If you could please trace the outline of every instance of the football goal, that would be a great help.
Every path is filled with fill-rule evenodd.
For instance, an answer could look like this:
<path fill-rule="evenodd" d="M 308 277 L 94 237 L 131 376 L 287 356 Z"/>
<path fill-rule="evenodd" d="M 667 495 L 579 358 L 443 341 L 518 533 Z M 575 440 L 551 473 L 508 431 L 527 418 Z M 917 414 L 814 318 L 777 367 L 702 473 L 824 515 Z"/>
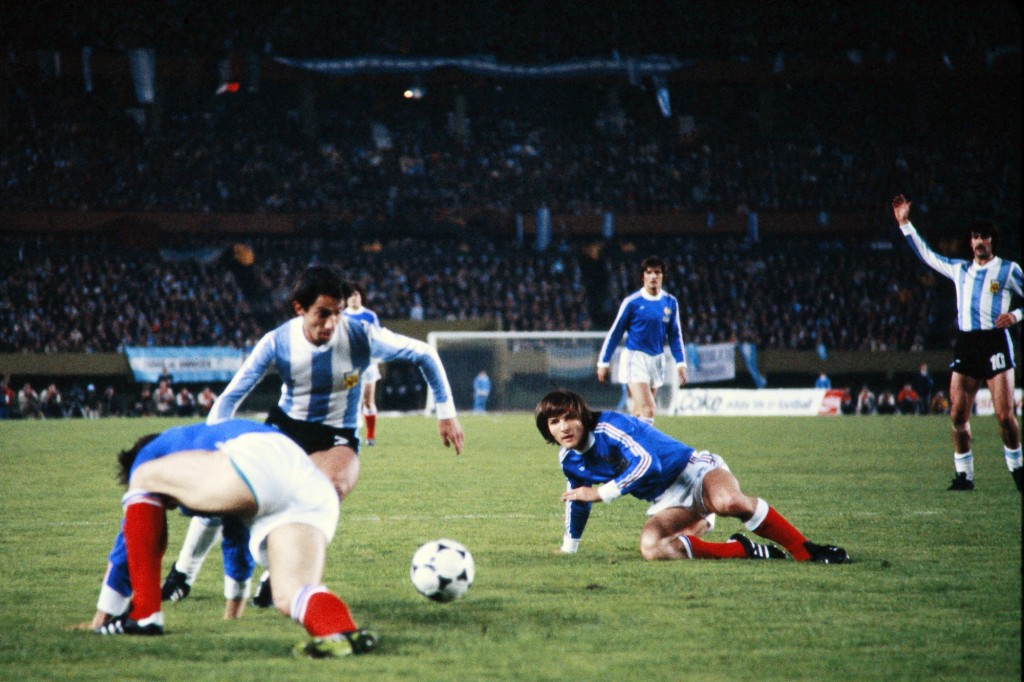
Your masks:
<path fill-rule="evenodd" d="M 613 409 L 623 400 L 622 387 L 616 383 L 600 384 L 596 378 L 596 363 L 606 332 L 451 332 L 435 331 L 428 334 L 427 341 L 439 354 L 448 374 L 457 407 L 464 412 L 472 408 L 473 382 L 482 369 L 490 378 L 491 390 L 487 405 L 487 411 L 533 410 L 538 400 L 552 388 L 567 388 L 582 394 L 594 408 Z M 667 408 L 677 387 L 671 381 L 658 392 L 659 409 Z M 676 374 L 671 355 L 667 355 L 666 371 L 669 378 Z M 617 354 L 612 363 L 612 378 L 614 382 Z M 428 392 L 427 410 L 431 412 L 433 405 Z"/>

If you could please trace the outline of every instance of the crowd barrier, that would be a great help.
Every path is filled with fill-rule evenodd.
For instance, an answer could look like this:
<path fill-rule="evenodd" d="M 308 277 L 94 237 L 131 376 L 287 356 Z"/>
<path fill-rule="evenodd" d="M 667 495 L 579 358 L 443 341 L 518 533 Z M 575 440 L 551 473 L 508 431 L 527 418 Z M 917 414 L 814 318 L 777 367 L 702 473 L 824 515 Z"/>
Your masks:
<path fill-rule="evenodd" d="M 668 409 L 668 414 L 674 416 L 832 416 L 841 415 L 840 407 L 843 391 L 834 389 L 714 389 L 697 388 L 678 390 Z M 984 416 L 995 414 L 989 389 L 980 389 L 975 402 L 976 414 Z M 1017 415 L 1021 415 L 1022 388 L 1015 389 L 1015 410 Z"/>

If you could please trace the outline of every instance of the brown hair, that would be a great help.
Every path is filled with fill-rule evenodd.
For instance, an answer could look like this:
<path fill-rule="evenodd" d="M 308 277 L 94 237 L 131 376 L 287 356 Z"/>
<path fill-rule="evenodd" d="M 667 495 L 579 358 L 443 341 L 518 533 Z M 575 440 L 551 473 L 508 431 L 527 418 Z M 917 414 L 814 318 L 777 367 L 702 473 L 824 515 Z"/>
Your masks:
<path fill-rule="evenodd" d="M 556 389 L 546 394 L 537 405 L 535 411 L 535 420 L 537 428 L 543 438 L 549 443 L 556 443 L 548 427 L 548 420 L 566 415 L 580 419 L 588 433 L 596 428 L 599 412 L 594 412 L 580 395 L 567 389 Z"/>

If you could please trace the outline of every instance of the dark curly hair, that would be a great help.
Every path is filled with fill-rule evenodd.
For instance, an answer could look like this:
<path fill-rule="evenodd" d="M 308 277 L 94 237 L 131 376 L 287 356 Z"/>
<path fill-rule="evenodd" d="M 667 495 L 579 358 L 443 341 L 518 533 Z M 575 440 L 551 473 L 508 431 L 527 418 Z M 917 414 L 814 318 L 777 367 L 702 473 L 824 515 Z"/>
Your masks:
<path fill-rule="evenodd" d="M 127 486 L 129 481 L 131 468 L 140 451 L 153 440 L 159 436 L 158 432 L 140 437 L 130 449 L 121 451 L 117 456 L 118 466 L 118 470 L 117 481 L 123 485 Z"/>

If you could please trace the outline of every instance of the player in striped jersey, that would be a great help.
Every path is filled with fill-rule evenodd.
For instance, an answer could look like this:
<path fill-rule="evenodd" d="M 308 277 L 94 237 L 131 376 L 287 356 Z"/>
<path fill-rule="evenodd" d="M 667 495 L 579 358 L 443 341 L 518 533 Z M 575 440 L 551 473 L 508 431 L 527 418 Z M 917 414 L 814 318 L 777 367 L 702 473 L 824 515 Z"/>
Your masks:
<path fill-rule="evenodd" d="M 442 442 L 461 454 L 463 438 L 446 372 L 435 350 L 425 343 L 341 314 L 352 288 L 333 267 L 311 266 L 300 275 L 289 296 L 295 317 L 263 336 L 212 407 L 206 423 L 215 424 L 233 416 L 239 405 L 273 367 L 282 378 L 281 397 L 266 419 L 298 443 L 331 480 L 341 500 L 356 486 L 360 470 L 357 432 L 363 374 L 373 359 L 410 361 L 419 368 L 433 392 Z M 185 598 L 217 534 L 219 520 L 196 517 L 192 521 L 179 557 L 164 582 L 163 598 L 177 600 Z M 227 618 L 239 617 L 249 590 L 247 584 L 225 580 L 225 596 L 228 600 Z M 264 608 L 270 605 L 269 584 L 265 573 L 253 603 Z"/>
<path fill-rule="evenodd" d="M 706 451 L 699 451 L 666 435 L 640 419 L 611 411 L 595 412 L 575 393 L 561 388 L 547 394 L 535 408 L 536 427 L 546 441 L 560 446 L 560 465 L 569 485 L 561 497 L 566 506 L 566 520 L 561 551 L 575 554 L 594 502 L 611 502 L 626 494 L 651 502 L 640 538 L 640 551 L 643 559 L 784 559 L 787 555 L 775 545 L 755 543 L 738 532 L 725 543 L 706 542 L 698 537 L 711 529 L 714 514 L 737 518 L 751 532 L 782 545 L 795 560 L 842 564 L 850 560 L 846 551 L 836 546 L 814 544 L 762 499 L 746 495 L 722 458 Z"/>
<path fill-rule="evenodd" d="M 366 428 L 366 445 L 371 446 L 375 445 L 376 437 L 376 425 L 377 409 L 375 401 L 376 385 L 381 376 L 378 362 L 374 359 L 363 374 L 361 394 L 362 413 Z M 377 328 L 382 327 L 377 314 L 363 305 L 365 293 L 360 285 L 353 283 L 353 292 L 347 299 L 347 305 L 343 313 L 348 318 L 363 321 Z"/>
<path fill-rule="evenodd" d="M 1019 491 L 1024 492 L 1024 475 L 1019 423 L 1014 412 L 1014 354 L 1009 328 L 1022 321 L 1022 307 L 1011 309 L 1013 296 L 1022 297 L 1022 269 L 1018 263 L 1000 258 L 993 253 L 999 233 L 994 222 L 983 220 L 974 221 L 968 228 L 972 260 L 946 258 L 930 249 L 920 236 L 910 219 L 911 203 L 902 195 L 897 195 L 892 202 L 895 219 L 912 250 L 927 265 L 954 282 L 956 294 L 958 331 L 954 347 L 950 392 L 955 474 L 949 490 L 974 490 L 972 437 L 969 420 L 978 390 L 985 384 L 990 391 L 1003 445 L 1004 458 Z"/>
<path fill-rule="evenodd" d="M 627 385 L 632 401 L 634 415 L 652 424 L 655 416 L 655 398 L 657 389 L 665 383 L 664 370 L 664 346 L 667 339 L 670 350 L 676 362 L 679 386 L 686 384 L 686 362 L 679 318 L 678 299 L 662 290 L 666 263 L 660 257 L 650 256 L 641 263 L 642 288 L 624 299 L 613 324 L 602 346 L 597 363 L 597 379 L 604 384 L 609 378 L 611 360 L 624 334 L 627 339 L 619 361 L 618 382 Z"/>

